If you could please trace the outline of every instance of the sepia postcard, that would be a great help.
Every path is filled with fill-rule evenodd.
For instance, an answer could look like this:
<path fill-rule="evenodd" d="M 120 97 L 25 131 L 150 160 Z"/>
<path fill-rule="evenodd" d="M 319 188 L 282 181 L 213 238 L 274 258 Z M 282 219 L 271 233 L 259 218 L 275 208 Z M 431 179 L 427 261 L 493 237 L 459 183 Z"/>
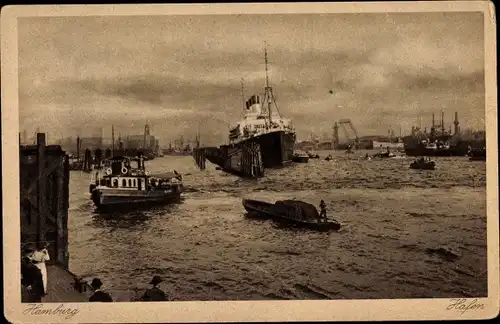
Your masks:
<path fill-rule="evenodd" d="M 499 314 L 499 243 L 496 42 L 496 20 L 492 1 L 416 1 L 398 2 L 179 4 L 5 6 L 1 11 L 2 89 L 2 163 L 4 278 L 5 318 L 13 323 L 135 323 L 342 321 L 489 319 Z"/>

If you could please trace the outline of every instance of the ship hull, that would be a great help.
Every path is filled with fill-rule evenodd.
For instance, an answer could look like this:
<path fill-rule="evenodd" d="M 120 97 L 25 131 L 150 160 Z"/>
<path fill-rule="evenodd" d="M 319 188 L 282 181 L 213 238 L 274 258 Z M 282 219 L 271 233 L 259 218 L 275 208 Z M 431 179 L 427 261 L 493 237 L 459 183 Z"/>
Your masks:
<path fill-rule="evenodd" d="M 296 138 L 294 133 L 281 131 L 276 131 L 254 137 L 244 141 L 234 144 L 234 147 L 238 149 L 244 145 L 244 143 L 253 142 L 257 143 L 260 147 L 263 166 L 265 168 L 277 168 L 292 162 L 294 157 L 294 147 Z"/>
<path fill-rule="evenodd" d="M 450 156 L 467 156 L 467 146 L 460 144 L 461 145 L 454 146 L 450 148 L 444 149 L 430 149 L 423 147 L 405 147 L 405 154 L 408 156 L 435 156 L 439 157 Z"/>
<path fill-rule="evenodd" d="M 91 198 L 97 208 L 119 207 L 135 205 L 154 204 L 173 202 L 180 199 L 182 192 L 182 186 L 180 185 L 164 190 L 141 191 L 137 190 L 127 190 L 111 188 L 94 188 L 91 194 Z"/>
<path fill-rule="evenodd" d="M 422 148 L 405 148 L 405 154 L 408 156 L 462 156 L 466 154 L 461 154 L 455 150 L 453 149 L 428 149 L 424 147 Z"/>

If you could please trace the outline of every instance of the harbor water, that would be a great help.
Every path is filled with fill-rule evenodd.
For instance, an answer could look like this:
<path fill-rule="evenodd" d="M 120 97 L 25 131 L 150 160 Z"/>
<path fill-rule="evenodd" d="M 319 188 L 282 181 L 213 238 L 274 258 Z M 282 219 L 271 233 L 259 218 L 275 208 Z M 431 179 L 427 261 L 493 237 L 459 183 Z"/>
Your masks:
<path fill-rule="evenodd" d="M 183 174 L 186 191 L 182 203 L 135 211 L 98 213 L 89 198 L 89 174 L 77 171 L 71 171 L 70 187 L 69 236 L 70 270 L 78 275 L 101 278 L 107 291 L 118 301 L 128 301 L 146 288 L 153 275 L 161 275 L 165 280 L 161 286 L 173 300 L 252 300 L 275 299 L 369 299 L 455 297 L 487 297 L 486 206 L 486 162 L 470 162 L 467 157 L 437 157 L 435 171 L 409 170 L 410 157 L 379 160 L 363 160 L 364 151 L 348 155 L 341 152 L 319 152 L 322 158 L 276 170 L 267 170 L 264 178 L 256 180 L 243 180 L 216 170 L 214 165 L 207 163 L 207 170 L 198 170 L 191 156 L 168 156 L 145 162 L 151 173 L 175 170 Z M 273 202 L 277 200 L 294 198 L 318 205 L 321 199 L 325 200 L 329 217 L 335 218 L 344 225 L 339 232 L 325 233 L 282 227 L 270 220 L 258 220 L 246 218 L 241 198 L 250 198 Z M 323 160 L 328 153 L 334 153 L 333 161 Z"/>

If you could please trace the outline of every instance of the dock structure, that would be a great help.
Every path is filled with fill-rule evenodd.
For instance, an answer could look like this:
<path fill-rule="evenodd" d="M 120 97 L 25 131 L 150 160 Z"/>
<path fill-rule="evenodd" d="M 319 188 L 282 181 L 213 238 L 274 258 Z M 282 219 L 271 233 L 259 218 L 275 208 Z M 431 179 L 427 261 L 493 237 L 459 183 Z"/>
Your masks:
<path fill-rule="evenodd" d="M 49 243 L 48 249 L 51 260 L 47 262 L 48 270 L 48 291 L 47 300 L 62 302 L 81 301 L 87 298 L 83 292 L 88 290 L 88 285 L 69 271 L 68 235 L 69 183 L 69 158 L 59 145 L 52 145 L 46 146 L 46 138 L 44 133 L 37 133 L 35 145 L 20 146 L 20 194 L 21 252 L 27 244 L 35 245 Z M 55 292 L 50 297 L 51 292 Z"/>
<path fill-rule="evenodd" d="M 201 170 L 205 170 L 206 166 L 206 162 L 205 149 L 203 148 L 194 148 L 192 152 L 192 155 L 194 159 L 196 164 Z"/>
<path fill-rule="evenodd" d="M 264 170 L 260 148 L 258 143 L 249 141 L 248 143 L 243 143 L 238 148 L 231 145 L 224 145 L 219 148 L 211 147 L 197 148 L 193 149 L 193 157 L 197 165 L 201 170 L 205 169 L 205 160 L 208 160 L 212 163 L 220 167 L 222 171 L 245 178 L 258 178 L 264 176 Z"/>

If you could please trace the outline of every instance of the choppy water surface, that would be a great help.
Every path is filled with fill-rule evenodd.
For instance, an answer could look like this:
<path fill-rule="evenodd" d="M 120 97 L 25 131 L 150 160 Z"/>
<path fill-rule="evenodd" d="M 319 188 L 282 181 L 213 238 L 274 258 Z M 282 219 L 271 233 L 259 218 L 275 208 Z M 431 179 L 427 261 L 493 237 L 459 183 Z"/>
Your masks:
<path fill-rule="evenodd" d="M 69 226 L 70 269 L 77 274 L 90 277 L 99 276 L 116 300 L 129 300 L 145 287 L 153 275 L 158 274 L 166 278 L 162 286 L 174 300 L 324 299 L 407 298 L 445 297 L 483 297 L 487 295 L 486 230 L 486 162 L 470 162 L 466 157 L 436 158 L 437 171 L 412 170 L 408 168 L 411 158 L 366 161 L 359 158 L 364 152 L 349 156 L 338 152 L 333 161 L 316 160 L 277 170 L 266 170 L 266 177 L 258 180 L 244 180 L 219 172 L 210 164 L 205 171 L 197 170 L 191 157 L 166 157 L 147 162 L 147 166 L 153 173 L 175 169 L 183 174 L 187 191 L 181 204 L 112 215 L 97 213 L 88 195 L 89 174 L 71 172 Z M 279 227 L 271 221 L 254 220 L 245 218 L 241 198 L 251 198 L 272 201 L 293 197 L 318 205 L 322 198 L 327 203 L 329 215 L 345 225 L 340 232 L 322 233 Z"/>

